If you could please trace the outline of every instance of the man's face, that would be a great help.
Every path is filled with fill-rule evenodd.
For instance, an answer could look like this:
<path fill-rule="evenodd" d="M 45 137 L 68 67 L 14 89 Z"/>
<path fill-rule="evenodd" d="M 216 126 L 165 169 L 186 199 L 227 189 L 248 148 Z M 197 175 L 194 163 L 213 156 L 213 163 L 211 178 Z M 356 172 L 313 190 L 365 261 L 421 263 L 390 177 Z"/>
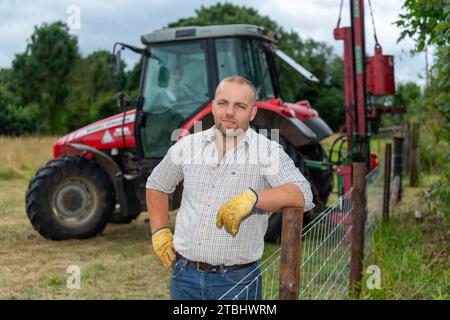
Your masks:
<path fill-rule="evenodd" d="M 257 109 L 254 105 L 254 98 L 252 89 L 247 85 L 236 82 L 231 82 L 225 81 L 220 84 L 216 93 L 212 108 L 216 128 L 220 130 L 224 136 L 227 135 L 233 135 L 242 131 L 248 129 L 250 121 L 254 119 L 256 115 Z"/>

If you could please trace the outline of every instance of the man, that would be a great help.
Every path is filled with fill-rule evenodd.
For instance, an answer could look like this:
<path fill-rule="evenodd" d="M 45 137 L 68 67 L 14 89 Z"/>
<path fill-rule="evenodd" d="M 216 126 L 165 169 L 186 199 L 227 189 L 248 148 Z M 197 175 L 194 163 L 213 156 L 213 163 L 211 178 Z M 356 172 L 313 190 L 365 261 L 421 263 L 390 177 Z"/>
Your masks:
<path fill-rule="evenodd" d="M 268 222 L 268 215 L 264 212 L 276 212 L 285 207 L 302 207 L 307 211 L 313 208 L 312 195 L 309 184 L 280 145 L 249 128 L 249 124 L 256 116 L 256 90 L 251 82 L 241 76 L 231 76 L 221 81 L 216 90 L 212 109 L 215 125 L 210 129 L 184 137 L 169 149 L 168 153 L 150 175 L 147 182 L 147 201 L 151 226 L 153 248 L 167 269 L 172 267 L 170 290 L 171 299 L 233 299 L 237 294 L 239 298 L 261 299 L 261 276 L 257 261 L 261 259 L 264 247 L 264 237 Z M 184 186 L 181 205 L 177 213 L 174 237 L 168 227 L 168 196 L 183 179 Z"/>

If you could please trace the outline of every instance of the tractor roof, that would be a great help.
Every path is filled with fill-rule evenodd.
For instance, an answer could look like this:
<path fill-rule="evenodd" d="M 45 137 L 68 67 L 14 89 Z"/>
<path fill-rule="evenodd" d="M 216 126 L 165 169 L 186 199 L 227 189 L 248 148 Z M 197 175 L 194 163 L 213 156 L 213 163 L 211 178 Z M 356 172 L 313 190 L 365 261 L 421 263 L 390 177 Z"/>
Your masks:
<path fill-rule="evenodd" d="M 157 43 L 178 41 L 192 39 L 216 38 L 238 36 L 242 36 L 258 38 L 273 42 L 277 42 L 277 37 L 269 30 L 263 27 L 245 24 L 233 24 L 229 25 L 196 26 L 172 28 L 156 30 L 150 33 L 145 34 L 141 36 L 142 43 L 147 45 Z"/>

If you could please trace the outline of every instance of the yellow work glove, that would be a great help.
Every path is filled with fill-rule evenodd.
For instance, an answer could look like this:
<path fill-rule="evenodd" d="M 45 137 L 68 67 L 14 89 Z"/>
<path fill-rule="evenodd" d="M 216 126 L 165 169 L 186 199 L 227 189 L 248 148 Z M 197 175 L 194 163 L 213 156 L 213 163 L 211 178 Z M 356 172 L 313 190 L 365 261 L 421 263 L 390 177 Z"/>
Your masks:
<path fill-rule="evenodd" d="M 158 256 L 166 268 L 167 270 L 171 267 L 173 263 L 176 259 L 176 255 L 175 250 L 173 243 L 173 234 L 169 228 L 164 228 L 156 231 L 152 236 L 152 242 L 153 248 L 155 252 Z"/>
<path fill-rule="evenodd" d="M 256 205 L 258 201 L 258 196 L 256 192 L 252 189 L 248 189 L 241 194 L 227 201 L 219 210 L 217 216 L 216 224 L 218 228 L 222 228 L 222 226 L 234 237 L 239 230 L 240 224 L 242 220 L 250 214 L 252 210 Z"/>

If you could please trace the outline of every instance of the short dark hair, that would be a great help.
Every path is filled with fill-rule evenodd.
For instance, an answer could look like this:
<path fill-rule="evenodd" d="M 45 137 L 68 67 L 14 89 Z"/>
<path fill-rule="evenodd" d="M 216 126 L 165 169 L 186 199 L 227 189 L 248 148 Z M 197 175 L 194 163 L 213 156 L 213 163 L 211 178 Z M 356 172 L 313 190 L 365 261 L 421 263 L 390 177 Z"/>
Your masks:
<path fill-rule="evenodd" d="M 238 75 L 232 75 L 234 76 L 229 76 L 223 79 L 219 82 L 219 84 L 216 89 L 215 94 L 216 96 L 219 86 L 224 82 L 236 82 L 240 84 L 244 84 L 251 88 L 251 89 L 253 93 L 253 102 L 252 100 L 253 106 L 256 104 L 256 89 L 252 82 L 246 78 L 242 76 Z"/>

